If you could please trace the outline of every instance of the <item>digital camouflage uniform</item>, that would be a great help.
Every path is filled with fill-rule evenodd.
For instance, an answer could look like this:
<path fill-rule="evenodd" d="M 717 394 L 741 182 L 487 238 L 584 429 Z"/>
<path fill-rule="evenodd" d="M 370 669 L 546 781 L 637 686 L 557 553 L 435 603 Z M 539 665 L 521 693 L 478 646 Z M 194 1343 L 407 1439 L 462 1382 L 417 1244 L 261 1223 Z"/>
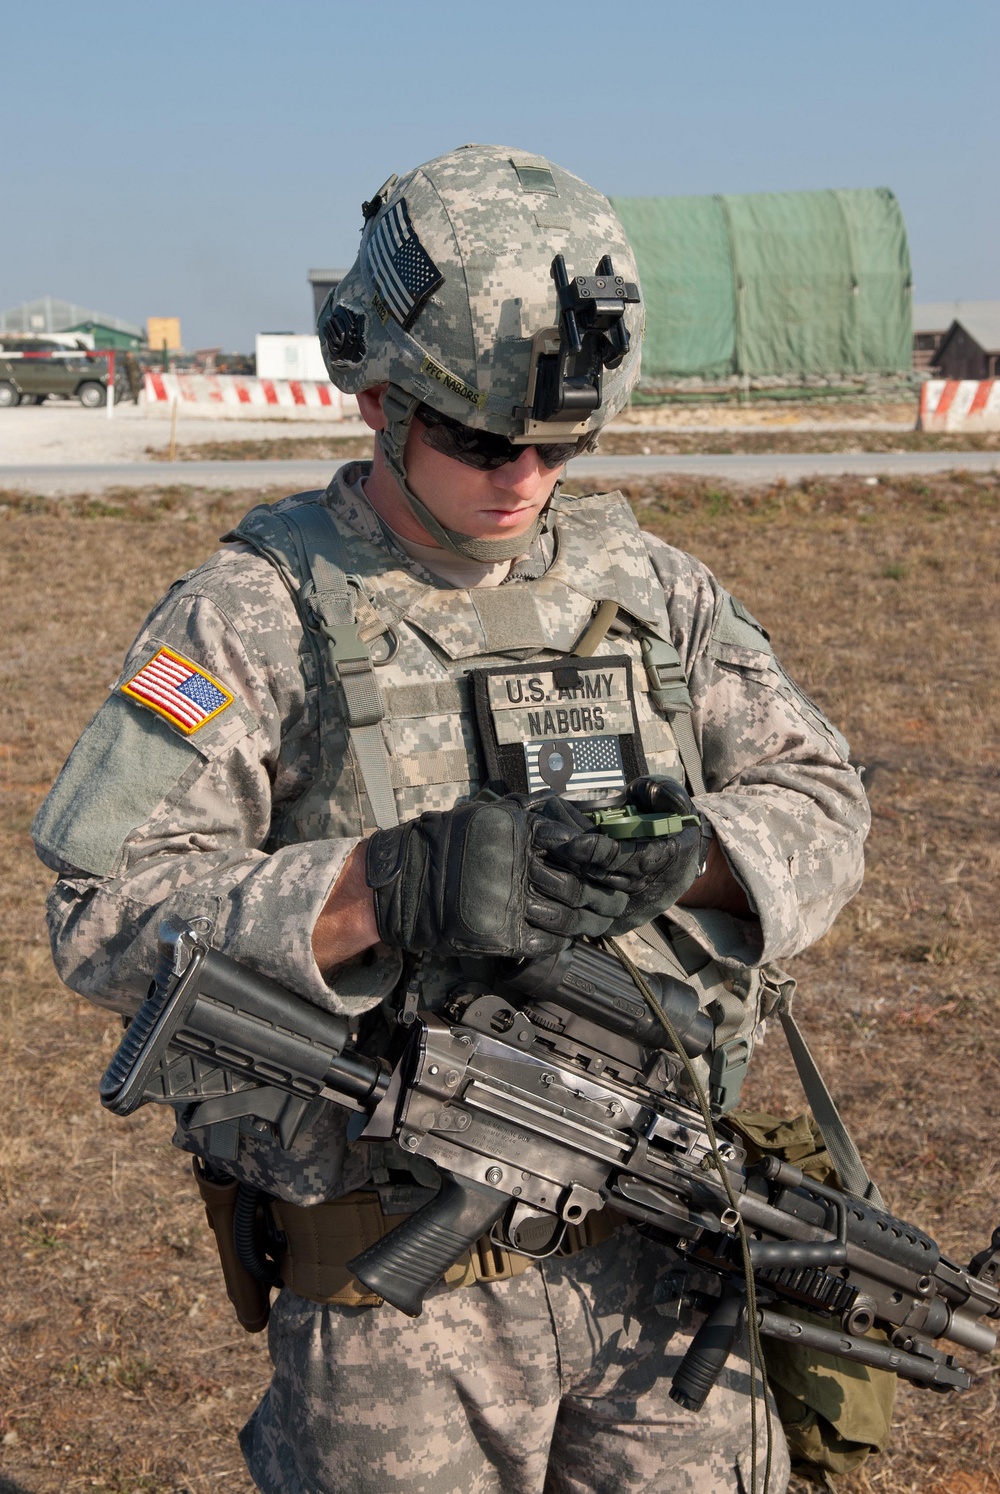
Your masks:
<path fill-rule="evenodd" d="M 58 972 L 74 989 L 118 1010 L 133 1010 L 148 981 L 159 920 L 168 914 L 212 920 L 215 946 L 333 1011 L 358 1015 L 391 991 L 399 975 L 399 955 L 382 947 L 325 981 L 312 958 L 310 933 L 349 852 L 364 829 L 362 794 L 347 762 L 338 801 L 319 806 L 309 788 L 316 770 L 316 691 L 304 683 L 302 624 L 277 570 L 241 545 L 232 545 L 178 582 L 143 627 L 114 690 L 82 738 L 35 825 L 39 852 L 61 874 L 48 904 Z M 667 1398 L 671 1358 L 682 1353 L 689 1313 L 675 1314 L 669 1254 L 625 1228 L 613 1240 L 504 1283 L 433 1292 L 415 1323 L 389 1309 L 337 1309 L 281 1293 L 270 1322 L 275 1382 L 243 1441 L 251 1469 L 264 1490 L 540 1490 L 552 1428 L 559 1451 L 547 1489 L 734 1489 L 748 1458 L 747 1369 L 736 1359 L 700 1414 L 684 1412 Z M 789 956 L 818 938 L 859 883 L 868 811 L 838 735 L 782 672 L 764 635 L 694 559 L 635 529 L 623 504 L 612 499 L 568 500 L 502 591 L 546 585 L 557 535 L 580 529 L 580 566 L 541 605 L 548 641 L 567 651 L 592 610 L 590 591 L 638 590 L 665 614 L 687 676 L 708 793 L 698 799 L 759 919 L 729 920 L 675 908 L 669 918 L 709 947 L 721 928 L 739 931 L 743 948 L 712 949 L 730 970 Z M 401 819 L 474 794 L 479 773 L 468 713 L 445 708 L 418 716 L 405 711 L 453 704 L 447 688 L 473 660 L 482 594 L 456 592 L 395 553 L 357 486 L 363 465 L 342 469 L 323 500 L 338 518 L 375 610 L 392 619 L 400 648 L 380 672 Z M 363 1184 L 371 1174 L 365 1146 L 344 1147 L 343 1113 L 330 1106 L 287 1154 L 243 1122 L 231 1170 L 278 1196 L 310 1204 Z M 189 739 L 121 691 L 164 644 L 201 667 L 233 694 L 233 702 Z M 637 709 L 649 771 L 680 775 L 669 723 L 650 701 L 636 666 Z M 595 1483 L 602 1458 L 608 1468 L 632 1466 L 631 1481 Z M 633 955 L 649 969 L 663 961 L 635 936 L 626 936 Z M 639 652 L 628 636 L 605 640 L 596 656 Z"/>
<path fill-rule="evenodd" d="M 277 1370 L 265 1400 L 241 1435 L 245 1453 L 258 1484 L 270 1494 L 313 1494 L 317 1491 L 399 1491 L 408 1494 L 731 1494 L 750 1490 L 749 1369 L 743 1353 L 734 1353 L 700 1413 L 687 1412 L 667 1397 L 670 1381 L 701 1317 L 684 1302 L 673 1254 L 626 1227 L 610 1240 L 564 1260 L 550 1259 L 513 1280 L 429 1294 L 420 1319 L 410 1320 L 390 1309 L 321 1308 L 283 1291 L 270 1319 L 270 1348 Z M 786 1488 L 789 1463 L 780 1424 L 775 1420 L 771 1494 Z M 760 1472 L 763 1476 L 764 1416 L 760 1400 Z"/>
<path fill-rule="evenodd" d="M 842 738 L 783 672 L 762 629 L 696 560 L 641 532 L 620 495 L 558 500 L 499 588 L 452 588 L 402 553 L 363 496 L 363 463 L 339 472 L 327 492 L 286 499 L 276 510 L 320 504 L 337 530 L 341 568 L 355 579 L 357 633 L 369 648 L 384 713 L 377 732 L 399 821 L 451 807 L 477 793 L 485 773 L 468 691 L 470 669 L 553 665 L 572 651 L 602 600 L 618 604 L 618 620 L 587 666 L 606 670 L 609 713 L 628 714 L 646 772 L 683 779 L 678 714 L 687 718 L 707 790 L 695 796 L 756 916 L 672 908 L 660 924 L 672 943 L 654 948 L 637 933 L 622 938 L 636 964 L 688 978 L 733 1050 L 748 1053 L 770 988 L 762 969 L 820 938 L 860 882 L 868 808 Z M 358 1018 L 389 1002 L 403 968 L 400 954 L 381 945 L 325 978 L 313 958 L 310 935 L 351 850 L 378 822 L 363 763 L 322 679 L 289 588 L 276 566 L 237 539 L 175 585 L 146 622 L 109 697 L 81 738 L 33 827 L 40 856 L 60 875 L 48 904 L 53 950 L 60 976 L 78 992 L 122 1012 L 133 1011 L 148 985 L 161 918 L 207 919 L 213 946 L 331 1011 Z M 738 1351 L 697 1415 L 669 1400 L 670 1377 L 697 1323 L 671 1253 L 623 1224 L 611 1239 L 497 1283 L 433 1289 L 416 1321 L 389 1308 L 324 1307 L 283 1289 L 271 1314 L 272 1387 L 242 1435 L 248 1466 L 266 1494 L 454 1494 L 677 1489 L 712 1494 L 750 1488 L 749 1371 Z M 529 411 L 511 419 L 511 397 L 523 398 L 527 354 L 554 318 L 547 256 L 560 251 L 591 269 L 609 248 L 627 277 L 635 273 L 628 245 L 606 200 L 558 168 L 493 147 L 475 147 L 428 164 L 369 203 L 361 257 L 337 294 L 350 316 L 336 331 L 320 318 L 331 376 L 345 389 L 399 380 L 404 398 L 379 442 L 389 467 L 406 483 L 400 456 L 417 397 L 479 428 L 514 438 L 567 439 L 557 424 L 532 433 Z M 346 1143 L 346 1111 L 325 1105 L 286 1150 L 249 1119 L 177 1139 L 277 1198 L 306 1206 L 375 1185 L 387 1214 L 404 1210 L 399 1148 Z M 371 245 L 405 194 L 411 225 L 441 278 L 438 286 L 417 254 L 410 281 L 424 301 L 413 331 L 372 268 Z M 571 430 L 593 432 L 625 402 L 637 372 L 642 308 L 627 308 L 633 351 L 604 377 L 604 406 Z M 140 687 L 160 667 L 187 673 L 188 721 L 158 711 Z M 644 628 L 676 649 L 677 677 L 667 694 L 654 687 L 641 660 Z M 420 999 L 439 1005 L 458 968 L 425 961 Z M 330 341 L 347 327 L 365 331 L 343 367 Z M 773 1494 L 787 1482 L 787 1454 L 776 1427 Z M 417 1184 L 429 1182 L 416 1157 L 409 1164 Z"/>

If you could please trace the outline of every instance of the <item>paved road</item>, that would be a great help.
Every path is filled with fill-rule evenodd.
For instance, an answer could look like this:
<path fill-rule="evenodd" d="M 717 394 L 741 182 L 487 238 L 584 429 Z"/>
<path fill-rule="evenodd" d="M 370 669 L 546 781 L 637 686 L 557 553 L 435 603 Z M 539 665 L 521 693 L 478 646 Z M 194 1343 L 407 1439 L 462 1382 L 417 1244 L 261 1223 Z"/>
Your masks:
<path fill-rule="evenodd" d="M 1000 471 L 1000 452 L 915 453 L 765 454 L 737 455 L 630 455 L 582 457 L 569 464 L 573 478 L 593 478 L 599 486 L 615 479 L 680 475 L 719 479 L 749 486 L 784 480 L 793 482 L 805 477 L 849 474 L 861 476 L 925 475 L 955 469 L 983 472 Z M 280 488 L 290 491 L 326 485 L 336 462 L 291 461 L 14 465 L 0 464 L 0 488 L 54 495 L 105 490 L 112 487 L 160 487 L 175 484 L 213 488 Z"/>
<path fill-rule="evenodd" d="M 795 481 L 805 477 L 842 475 L 875 476 L 923 475 L 957 469 L 989 472 L 1000 471 L 1000 452 L 929 452 L 787 454 L 783 453 L 763 454 L 615 455 L 580 458 L 569 465 L 573 476 L 593 476 L 602 479 L 627 476 L 638 477 L 677 475 L 718 478 L 745 485 L 770 483 L 778 480 Z"/>

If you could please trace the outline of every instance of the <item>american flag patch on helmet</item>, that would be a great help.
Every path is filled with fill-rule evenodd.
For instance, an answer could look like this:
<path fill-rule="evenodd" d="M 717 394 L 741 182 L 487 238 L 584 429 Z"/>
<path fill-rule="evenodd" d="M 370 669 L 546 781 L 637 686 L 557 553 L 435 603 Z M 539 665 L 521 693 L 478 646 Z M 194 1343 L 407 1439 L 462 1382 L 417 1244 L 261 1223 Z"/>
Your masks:
<path fill-rule="evenodd" d="M 122 688 L 122 692 L 157 713 L 185 734 L 193 734 L 232 703 L 234 696 L 202 669 L 167 647 L 162 647 Z"/>
<path fill-rule="evenodd" d="M 367 242 L 368 265 L 381 299 L 387 309 L 405 330 L 412 323 L 424 302 L 443 281 L 444 277 L 420 243 L 410 220 L 405 199 L 400 199 L 378 220 Z"/>

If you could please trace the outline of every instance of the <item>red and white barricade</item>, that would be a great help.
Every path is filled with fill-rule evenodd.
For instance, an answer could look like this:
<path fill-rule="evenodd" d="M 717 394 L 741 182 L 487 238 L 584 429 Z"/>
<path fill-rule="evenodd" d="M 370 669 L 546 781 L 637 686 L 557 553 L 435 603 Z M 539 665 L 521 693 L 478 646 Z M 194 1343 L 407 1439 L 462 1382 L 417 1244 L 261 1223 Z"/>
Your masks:
<path fill-rule="evenodd" d="M 927 431 L 950 432 L 975 432 L 1000 431 L 1000 379 L 984 380 L 930 380 L 924 383 L 921 390 L 918 428 Z"/>
<path fill-rule="evenodd" d="M 337 420 L 355 420 L 359 418 L 357 400 L 330 383 L 312 380 L 266 379 L 220 374 L 171 373 L 147 371 L 144 382 L 144 395 L 147 406 L 169 406 L 176 400 L 179 408 L 190 413 L 216 412 L 220 415 L 312 414 L 316 417 Z"/>

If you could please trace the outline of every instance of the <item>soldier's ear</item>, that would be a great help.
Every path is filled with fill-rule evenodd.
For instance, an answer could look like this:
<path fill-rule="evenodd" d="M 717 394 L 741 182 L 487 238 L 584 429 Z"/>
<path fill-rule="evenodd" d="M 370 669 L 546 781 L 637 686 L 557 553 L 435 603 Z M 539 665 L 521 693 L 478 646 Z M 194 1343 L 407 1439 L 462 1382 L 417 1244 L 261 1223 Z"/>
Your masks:
<path fill-rule="evenodd" d="M 382 398 L 388 386 L 384 383 L 359 392 L 357 398 L 361 415 L 366 424 L 374 431 L 379 431 L 385 429 L 386 421 L 382 406 Z"/>

